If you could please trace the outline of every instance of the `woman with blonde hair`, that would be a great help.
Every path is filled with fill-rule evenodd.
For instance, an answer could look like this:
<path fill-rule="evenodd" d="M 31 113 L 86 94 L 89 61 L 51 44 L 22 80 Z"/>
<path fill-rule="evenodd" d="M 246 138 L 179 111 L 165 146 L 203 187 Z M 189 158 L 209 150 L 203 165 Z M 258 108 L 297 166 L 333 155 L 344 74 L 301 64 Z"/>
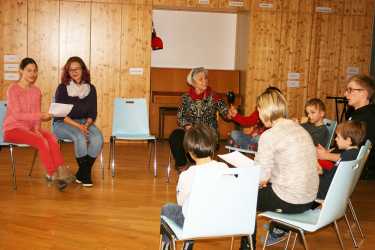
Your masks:
<path fill-rule="evenodd" d="M 260 137 L 258 145 L 258 151 L 255 157 L 255 161 L 261 168 L 261 186 L 258 195 L 257 210 L 261 212 L 266 211 L 274 211 L 284 213 L 301 213 L 311 208 L 317 194 L 319 182 L 318 174 L 316 170 L 316 150 L 311 137 L 305 129 L 291 120 L 287 118 L 287 103 L 285 98 L 280 92 L 274 91 L 266 91 L 257 98 L 257 108 L 259 112 L 259 116 L 264 125 L 268 128 Z M 284 239 L 285 232 L 277 229 L 270 232 L 270 237 L 266 244 L 271 245 L 279 242 Z M 248 249 L 248 245 L 244 237 L 241 243 L 241 250 Z M 255 233 L 253 239 L 255 242 Z"/>

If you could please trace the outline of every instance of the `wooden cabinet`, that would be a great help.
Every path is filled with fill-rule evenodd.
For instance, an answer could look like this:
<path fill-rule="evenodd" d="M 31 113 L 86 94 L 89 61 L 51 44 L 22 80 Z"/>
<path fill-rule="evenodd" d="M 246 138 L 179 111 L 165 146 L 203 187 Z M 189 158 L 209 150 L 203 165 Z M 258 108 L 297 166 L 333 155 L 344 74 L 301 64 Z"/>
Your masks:
<path fill-rule="evenodd" d="M 186 10 L 207 11 L 230 12 L 244 11 L 249 9 L 249 0 L 153 0 L 153 7 L 157 9 L 159 8 L 164 9 L 175 9 Z"/>

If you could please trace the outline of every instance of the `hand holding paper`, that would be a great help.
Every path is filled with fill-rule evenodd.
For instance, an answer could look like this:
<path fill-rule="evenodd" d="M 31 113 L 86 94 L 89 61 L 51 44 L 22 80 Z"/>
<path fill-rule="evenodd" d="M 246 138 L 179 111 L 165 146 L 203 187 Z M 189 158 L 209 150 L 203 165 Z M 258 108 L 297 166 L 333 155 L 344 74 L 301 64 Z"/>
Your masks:
<path fill-rule="evenodd" d="M 72 104 L 54 103 L 51 103 L 50 108 L 49 106 L 49 111 L 48 113 L 52 115 L 54 117 L 63 117 L 67 116 L 70 112 L 72 110 L 73 106 Z"/>

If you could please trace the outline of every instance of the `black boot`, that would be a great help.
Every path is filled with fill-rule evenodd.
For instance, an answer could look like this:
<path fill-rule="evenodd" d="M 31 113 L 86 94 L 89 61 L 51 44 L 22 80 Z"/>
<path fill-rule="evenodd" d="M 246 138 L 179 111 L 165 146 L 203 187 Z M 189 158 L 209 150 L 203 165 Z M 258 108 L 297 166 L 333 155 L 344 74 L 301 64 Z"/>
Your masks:
<path fill-rule="evenodd" d="M 91 177 L 91 173 L 92 167 L 96 159 L 96 158 L 91 157 L 88 155 L 84 158 L 86 158 L 86 162 L 85 171 L 84 181 L 82 183 L 83 186 L 86 187 L 92 187 L 93 185 L 92 179 Z"/>
<path fill-rule="evenodd" d="M 76 182 L 80 184 L 83 182 L 85 175 L 85 169 L 87 164 L 87 160 L 85 155 L 84 157 L 76 158 L 77 164 L 78 162 L 78 167 L 79 167 L 77 172 L 75 176 L 76 176 Z"/>

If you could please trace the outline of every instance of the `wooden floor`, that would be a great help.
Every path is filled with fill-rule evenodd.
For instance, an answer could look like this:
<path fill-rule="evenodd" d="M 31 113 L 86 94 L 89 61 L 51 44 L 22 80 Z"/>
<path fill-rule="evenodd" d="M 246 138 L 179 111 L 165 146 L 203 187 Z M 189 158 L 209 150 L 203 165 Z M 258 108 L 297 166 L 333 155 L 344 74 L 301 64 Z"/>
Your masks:
<path fill-rule="evenodd" d="M 165 142 L 158 145 L 158 177 L 154 178 L 147 166 L 147 149 L 146 144 L 127 144 L 119 145 L 117 152 L 117 174 L 115 178 L 111 177 L 108 168 L 108 144 L 104 152 L 106 166 L 104 180 L 101 179 L 98 162 L 94 170 L 94 188 L 83 188 L 79 185 L 74 184 L 68 187 L 65 192 L 58 192 L 54 186 L 48 186 L 43 177 L 44 172 L 38 164 L 31 178 L 27 176 L 32 157 L 32 151 L 28 149 L 16 149 L 17 169 L 17 179 L 18 191 L 13 191 L 11 186 L 9 153 L 7 149 L 3 149 L 0 153 L 0 249 L 128 249 L 132 250 L 145 249 L 158 249 L 159 239 L 159 217 L 160 207 L 167 202 L 175 202 L 175 188 L 177 179 L 174 171 L 172 181 L 167 185 L 165 175 L 165 168 L 167 164 L 169 148 Z M 375 249 L 375 194 L 375 182 L 361 182 L 358 187 L 353 198 L 353 203 L 357 210 L 367 238 L 360 249 Z M 307 235 L 307 240 L 311 249 L 339 249 L 339 245 L 332 226 L 321 231 Z M 209 240 L 197 242 L 195 249 L 200 250 L 229 249 L 230 240 Z M 64 145 L 63 152 L 67 163 L 75 172 L 76 166 L 73 155 L 73 149 L 71 145 Z M 343 233 L 345 246 L 349 249 L 354 249 L 344 224 L 341 220 L 339 225 Z M 263 225 L 267 222 L 263 219 L 258 219 L 258 249 L 261 249 L 260 239 L 265 233 Z M 238 249 L 239 243 L 237 238 L 234 249 Z M 282 249 L 280 245 L 268 249 Z M 303 249 L 299 242 L 296 249 Z"/>

